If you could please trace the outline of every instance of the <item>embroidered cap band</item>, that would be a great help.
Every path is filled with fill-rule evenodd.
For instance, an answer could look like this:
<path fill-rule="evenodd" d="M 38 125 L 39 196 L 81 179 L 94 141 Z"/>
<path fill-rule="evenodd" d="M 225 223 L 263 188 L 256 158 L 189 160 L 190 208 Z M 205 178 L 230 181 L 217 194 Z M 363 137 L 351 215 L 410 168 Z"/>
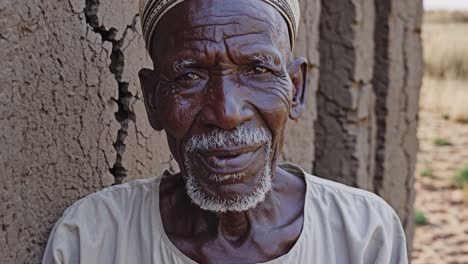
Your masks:
<path fill-rule="evenodd" d="M 170 10 L 178 4 L 185 0 L 140 0 L 140 13 L 142 25 L 142 30 L 148 52 L 151 48 L 151 43 L 156 26 L 163 16 Z M 299 25 L 300 11 L 298 0 L 260 0 L 269 4 L 279 11 L 287 23 L 288 27 L 291 46 L 292 50 Z"/>

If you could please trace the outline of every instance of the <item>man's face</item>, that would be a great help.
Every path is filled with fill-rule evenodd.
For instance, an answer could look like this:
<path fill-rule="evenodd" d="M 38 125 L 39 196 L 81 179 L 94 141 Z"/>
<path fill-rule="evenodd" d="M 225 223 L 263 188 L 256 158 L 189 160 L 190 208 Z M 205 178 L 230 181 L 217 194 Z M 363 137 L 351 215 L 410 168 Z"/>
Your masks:
<path fill-rule="evenodd" d="M 204 209 L 215 211 L 243 211 L 253 207 L 264 199 L 265 195 L 271 188 L 272 168 L 281 149 L 284 127 L 292 108 L 297 107 L 293 98 L 302 82 L 293 84 L 288 67 L 290 48 L 286 23 L 276 9 L 261 1 L 208 1 L 199 0 L 183 2 L 166 14 L 158 26 L 155 36 L 152 57 L 156 70 L 151 72 L 152 76 L 141 76 L 150 122 L 157 129 L 165 129 L 170 149 L 180 166 L 186 182 L 187 191 L 192 200 Z M 304 62 L 297 67 L 301 78 L 301 68 Z"/>

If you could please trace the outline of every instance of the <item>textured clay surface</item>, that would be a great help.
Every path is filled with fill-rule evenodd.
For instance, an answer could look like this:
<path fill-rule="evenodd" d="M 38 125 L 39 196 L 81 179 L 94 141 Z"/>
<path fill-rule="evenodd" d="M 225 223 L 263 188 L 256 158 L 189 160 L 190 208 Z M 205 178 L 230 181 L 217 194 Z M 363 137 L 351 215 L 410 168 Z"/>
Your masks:
<path fill-rule="evenodd" d="M 137 75 L 138 69 L 152 66 L 146 54 L 139 24 L 138 1 L 85 0 L 73 1 L 43 1 L 39 2 L 3 0 L 0 4 L 0 84 L 0 134 L 2 145 L 0 149 L 0 259 L 2 264 L 17 263 L 39 263 L 49 232 L 66 207 L 87 194 L 124 181 L 162 174 L 162 169 L 179 170 L 169 152 L 164 133 L 154 132 L 148 124 Z M 301 151 L 294 151 L 295 147 L 286 147 L 284 156 L 310 170 L 313 158 L 313 122 L 314 108 L 312 91 L 309 95 L 309 107 L 299 125 L 307 130 L 305 138 L 299 144 Z M 313 36 L 299 41 L 302 56 L 307 56 L 312 66 L 318 63 L 316 44 L 319 14 L 318 1 L 309 1 L 310 8 L 304 10 L 312 15 L 302 20 L 309 28 L 302 26 L 302 32 L 311 31 Z M 292 129 L 291 135 L 302 134 L 302 129 Z M 312 87 L 318 73 L 312 68 L 315 76 L 310 81 Z M 291 140 L 298 136 L 288 136 Z"/>
<path fill-rule="evenodd" d="M 408 241 L 412 240 L 413 224 L 413 206 L 414 198 L 413 177 L 417 146 L 416 133 L 418 104 L 423 66 L 422 68 L 420 29 L 422 13 L 422 1 L 396 1 L 390 0 L 373 2 L 360 0 L 349 0 L 345 1 L 322 1 L 320 28 L 320 77 L 317 98 L 318 117 L 315 123 L 315 156 L 314 171 L 316 175 L 375 192 L 389 202 L 399 215 L 407 233 Z"/>
<path fill-rule="evenodd" d="M 66 207 L 87 194 L 122 182 L 161 174 L 163 169 L 178 171 L 177 165 L 169 153 L 164 132 L 155 132 L 148 124 L 137 75 L 139 68 L 152 66 L 145 50 L 141 34 L 137 0 L 18 1 L 2 0 L 0 4 L 0 141 L 0 260 L 2 264 L 39 262 L 50 230 Z M 296 45 L 296 55 L 307 57 L 309 64 L 307 107 L 301 119 L 288 124 L 282 159 L 294 162 L 319 176 L 373 191 L 384 197 L 397 210 L 410 238 L 412 233 L 413 175 L 416 151 L 417 106 L 422 70 L 420 32 L 422 5 L 420 0 L 416 1 L 314 0 L 301 0 L 302 14 L 299 38 Z"/>
<path fill-rule="evenodd" d="M 314 171 L 316 175 L 366 189 L 372 190 L 373 159 L 375 146 L 375 116 L 373 108 L 375 101 L 371 83 L 373 70 L 373 59 L 374 43 L 373 38 L 375 18 L 375 9 L 373 1 L 339 0 L 322 1 L 320 28 L 320 76 L 317 100 L 318 117 L 315 123 L 315 156 Z"/>
<path fill-rule="evenodd" d="M 412 237 L 414 226 L 413 207 L 414 201 L 414 174 L 418 144 L 417 135 L 419 95 L 423 70 L 421 39 L 421 27 L 423 10 L 421 1 L 388 0 L 376 2 L 378 20 L 376 24 L 375 38 L 376 46 L 373 87 L 377 99 L 375 109 L 378 124 L 377 135 L 376 167 L 374 177 L 374 192 L 378 194 L 391 204 L 398 214 L 406 231 L 408 241 L 412 241 Z"/>
<path fill-rule="evenodd" d="M 318 36 L 320 13 L 320 0 L 300 0 L 301 10 L 301 23 L 299 29 L 298 37 L 294 48 L 296 57 L 304 57 L 309 61 L 308 70 L 308 90 L 306 106 L 303 114 L 298 121 L 288 120 L 285 138 L 285 144 L 283 151 L 282 160 L 291 161 L 302 166 L 303 169 L 312 173 L 312 167 L 315 154 L 314 151 L 314 123 L 317 113 L 316 94 L 318 79 L 318 66 L 319 62 L 318 47 Z"/>
<path fill-rule="evenodd" d="M 0 84 L 0 134 L 2 145 L 0 149 L 0 260 L 1 264 L 18 263 L 39 263 L 50 229 L 67 206 L 85 195 L 122 180 L 126 174 L 133 178 L 146 177 L 157 174 L 164 168 L 169 168 L 171 158 L 168 152 L 163 134 L 153 132 L 147 123 L 137 80 L 137 71 L 149 62 L 144 50 L 138 26 L 139 18 L 136 13 L 138 1 L 64 1 L 19 1 L 3 0 L 0 4 Z"/>

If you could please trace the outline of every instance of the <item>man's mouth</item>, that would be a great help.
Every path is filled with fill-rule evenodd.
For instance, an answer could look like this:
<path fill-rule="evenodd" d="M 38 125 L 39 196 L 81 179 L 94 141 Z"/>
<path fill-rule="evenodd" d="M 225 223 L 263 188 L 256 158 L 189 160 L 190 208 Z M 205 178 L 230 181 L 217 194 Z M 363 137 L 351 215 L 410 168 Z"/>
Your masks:
<path fill-rule="evenodd" d="M 237 147 L 230 147 L 222 149 L 214 149 L 198 151 L 196 155 L 203 165 L 210 171 L 216 174 L 230 174 L 239 173 L 245 171 L 248 166 L 255 160 L 254 158 L 255 154 L 259 151 L 262 145 L 258 144 L 259 145 L 253 145 Z"/>

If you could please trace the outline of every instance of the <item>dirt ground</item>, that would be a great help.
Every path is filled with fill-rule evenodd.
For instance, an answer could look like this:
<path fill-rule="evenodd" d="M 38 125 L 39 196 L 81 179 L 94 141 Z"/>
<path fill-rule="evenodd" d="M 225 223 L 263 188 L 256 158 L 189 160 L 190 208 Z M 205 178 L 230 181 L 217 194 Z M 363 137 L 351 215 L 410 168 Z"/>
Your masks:
<path fill-rule="evenodd" d="M 462 124 L 444 119 L 441 113 L 422 111 L 420 115 L 418 136 L 420 144 L 416 169 L 415 182 L 416 193 L 415 208 L 423 212 L 427 220 L 427 224 L 417 226 L 413 243 L 412 264 L 430 264 L 461 263 L 468 264 L 468 204 L 464 202 L 464 192 L 453 187 L 450 180 L 453 176 L 456 170 L 468 164 L 468 124 Z M 448 146 L 437 146 L 433 143 L 435 138 L 446 139 L 452 144 Z M 432 170 L 432 175 L 426 176 L 421 176 L 421 172 Z"/>

